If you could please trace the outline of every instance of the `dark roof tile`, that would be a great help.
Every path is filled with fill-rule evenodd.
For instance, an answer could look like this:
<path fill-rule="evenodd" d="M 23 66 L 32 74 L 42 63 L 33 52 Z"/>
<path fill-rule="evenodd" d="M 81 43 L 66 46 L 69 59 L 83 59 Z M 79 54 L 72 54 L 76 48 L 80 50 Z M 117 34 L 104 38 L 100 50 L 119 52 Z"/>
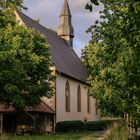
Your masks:
<path fill-rule="evenodd" d="M 85 83 L 87 78 L 88 78 L 89 74 L 88 70 L 85 67 L 78 56 L 76 54 L 72 47 L 69 46 L 64 39 L 63 39 L 54 32 L 48 29 L 41 25 L 37 22 L 29 17 L 23 13 L 19 11 L 17 11 L 20 17 L 26 25 L 27 27 L 35 29 L 35 30 L 40 32 L 40 33 L 45 35 L 46 37 L 46 43 L 49 44 L 50 44 L 50 53 L 52 57 L 52 60 L 55 65 L 56 68 L 58 72 L 62 73 L 75 79 Z"/>

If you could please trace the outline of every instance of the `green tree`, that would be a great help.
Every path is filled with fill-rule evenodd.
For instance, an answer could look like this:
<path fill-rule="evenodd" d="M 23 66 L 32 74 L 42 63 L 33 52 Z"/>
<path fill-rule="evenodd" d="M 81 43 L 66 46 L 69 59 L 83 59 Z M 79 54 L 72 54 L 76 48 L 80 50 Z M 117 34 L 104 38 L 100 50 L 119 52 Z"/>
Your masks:
<path fill-rule="evenodd" d="M 121 115 L 127 112 L 131 116 L 137 121 L 137 125 L 140 125 L 140 81 L 140 0 L 97 0 L 97 2 L 101 2 L 104 6 L 104 9 L 100 13 L 100 19 L 95 22 L 95 25 L 93 25 L 87 30 L 92 34 L 92 38 L 89 43 L 82 51 L 82 59 L 85 64 L 88 68 L 91 74 L 89 78 L 89 82 L 91 85 L 92 92 L 95 97 L 100 100 L 98 101 L 102 111 L 116 115 Z M 86 6 L 86 9 L 92 10 L 93 5 L 94 7 L 94 3 L 92 0 L 87 4 L 91 6 Z"/>
<path fill-rule="evenodd" d="M 40 102 L 40 97 L 44 96 L 51 97 L 53 88 L 52 81 L 53 81 L 53 77 L 50 70 L 51 64 L 51 60 L 50 56 L 48 52 L 49 50 L 49 46 L 45 44 L 45 39 L 43 35 L 38 34 L 34 31 L 26 27 L 20 26 L 16 22 L 14 13 L 14 9 L 20 7 L 18 8 L 23 8 L 22 1 L 16 0 L 0 0 L 0 57 L 0 102 L 7 105 L 11 105 L 17 109 L 25 109 L 26 106 L 37 106 Z"/>
<path fill-rule="evenodd" d="M 86 9 L 90 10 L 90 13 L 93 9 L 93 5 L 97 5 L 98 7 L 99 3 L 99 0 L 88 0 L 90 1 L 86 4 L 85 9 Z"/>

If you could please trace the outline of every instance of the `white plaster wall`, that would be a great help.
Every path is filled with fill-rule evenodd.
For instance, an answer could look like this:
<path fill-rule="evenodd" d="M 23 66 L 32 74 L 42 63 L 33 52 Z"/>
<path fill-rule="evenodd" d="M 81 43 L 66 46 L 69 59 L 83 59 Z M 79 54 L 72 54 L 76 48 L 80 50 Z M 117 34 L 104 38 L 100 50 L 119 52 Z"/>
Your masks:
<path fill-rule="evenodd" d="M 85 118 L 87 118 L 87 121 L 98 120 L 100 119 L 100 114 L 96 115 L 95 106 L 95 99 L 93 97 L 89 97 L 91 98 L 91 110 L 89 114 L 87 111 L 87 95 L 88 87 L 85 85 L 81 83 L 64 77 L 57 75 L 56 84 L 56 122 L 60 121 L 71 120 L 80 120 L 84 121 Z M 65 109 L 65 85 L 67 80 L 69 81 L 70 87 L 70 112 L 66 112 Z M 77 112 L 77 90 L 79 84 L 81 88 L 81 112 Z"/>

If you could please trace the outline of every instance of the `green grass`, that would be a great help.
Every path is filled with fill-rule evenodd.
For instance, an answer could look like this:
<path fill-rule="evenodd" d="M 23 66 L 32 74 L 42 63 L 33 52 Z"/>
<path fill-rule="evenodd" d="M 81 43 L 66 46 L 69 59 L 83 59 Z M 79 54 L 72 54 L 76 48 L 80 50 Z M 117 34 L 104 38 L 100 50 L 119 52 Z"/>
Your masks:
<path fill-rule="evenodd" d="M 102 134 L 103 133 L 91 132 L 85 132 L 83 133 L 73 133 L 59 134 L 51 135 L 51 134 L 39 136 L 26 136 L 28 135 L 24 136 L 21 136 L 7 135 L 0 136 L 0 140 L 96 140 L 96 138 L 101 136 Z"/>

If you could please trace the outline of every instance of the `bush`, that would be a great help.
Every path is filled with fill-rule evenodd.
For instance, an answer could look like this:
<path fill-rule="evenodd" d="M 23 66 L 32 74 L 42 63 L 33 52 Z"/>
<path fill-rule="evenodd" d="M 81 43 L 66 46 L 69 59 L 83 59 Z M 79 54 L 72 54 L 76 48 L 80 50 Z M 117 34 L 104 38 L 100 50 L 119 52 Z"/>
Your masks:
<path fill-rule="evenodd" d="M 114 120 L 106 120 L 94 121 L 84 122 L 79 120 L 73 121 L 64 121 L 58 122 L 56 125 L 56 129 L 55 127 L 56 132 L 80 132 L 85 130 L 88 131 L 97 131 L 104 130 L 111 126 L 115 122 L 121 123 L 122 121 L 122 119 L 118 119 Z"/>
<path fill-rule="evenodd" d="M 97 131 L 104 130 L 111 126 L 111 124 L 112 126 L 114 122 L 120 122 L 123 120 L 118 119 L 120 120 L 105 120 L 93 121 L 85 122 L 84 127 L 85 125 L 85 130 L 90 131 Z"/>
<path fill-rule="evenodd" d="M 124 125 L 119 123 L 115 123 L 109 128 L 108 129 L 106 132 L 105 136 L 105 140 L 128 140 L 129 138 L 129 133 L 127 127 Z"/>
<path fill-rule="evenodd" d="M 105 130 L 107 128 L 108 124 L 108 122 L 106 121 L 88 121 L 90 122 L 85 122 L 85 130 L 90 131 L 96 131 Z"/>
<path fill-rule="evenodd" d="M 56 129 L 55 127 L 56 132 L 80 132 L 84 130 L 84 123 L 82 121 L 78 120 L 76 121 L 66 121 L 58 122 L 56 125 Z"/>

